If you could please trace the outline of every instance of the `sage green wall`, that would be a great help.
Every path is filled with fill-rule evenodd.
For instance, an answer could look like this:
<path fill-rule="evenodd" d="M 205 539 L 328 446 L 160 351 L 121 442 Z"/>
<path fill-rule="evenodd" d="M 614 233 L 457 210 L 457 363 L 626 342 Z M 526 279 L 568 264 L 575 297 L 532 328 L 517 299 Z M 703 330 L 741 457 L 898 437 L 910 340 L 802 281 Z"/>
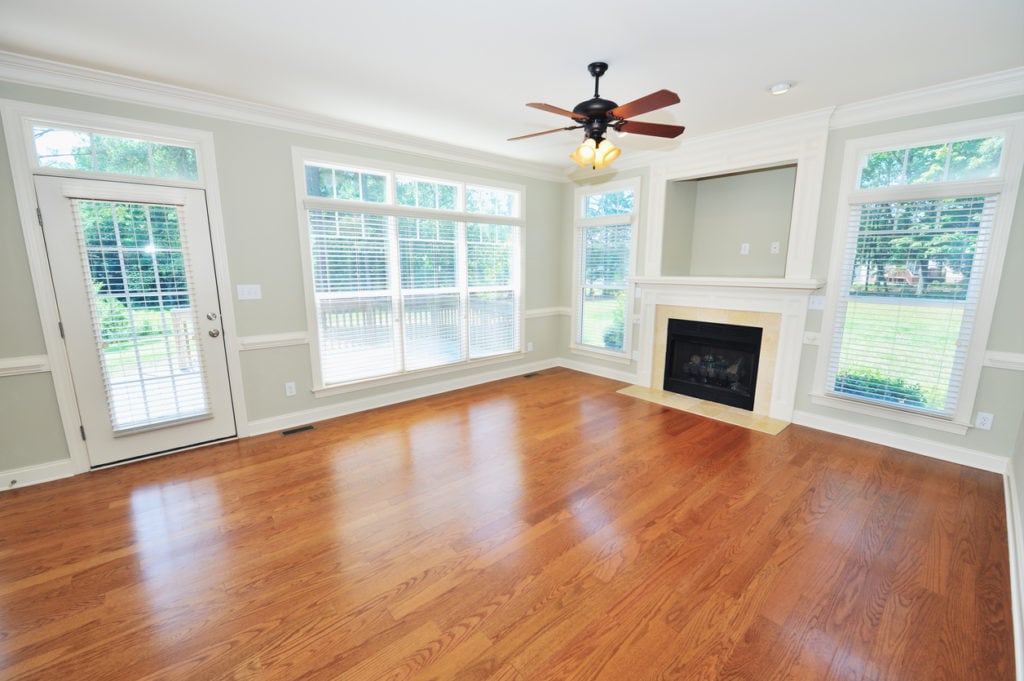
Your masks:
<path fill-rule="evenodd" d="M 20 468 L 65 460 L 69 457 L 52 380 L 49 372 L 0 377 L 0 471 L 8 472 Z M 12 486 L 10 479 L 0 480 L 0 490 Z"/>
<path fill-rule="evenodd" d="M 698 185 L 698 181 L 671 181 L 666 184 L 666 200 L 662 250 L 661 274 L 665 276 L 686 276 L 690 274 L 690 268 Z"/>
<path fill-rule="evenodd" d="M 891 430 L 922 439 L 1008 457 L 1013 452 L 1024 413 L 1024 372 L 987 367 L 983 369 L 974 411 L 986 411 L 995 414 L 994 426 L 990 432 L 972 428 L 963 436 L 898 423 L 814 404 L 810 399 L 817 355 L 826 349 L 805 344 L 797 392 L 797 409 L 815 415 L 845 422 L 851 425 Z M 814 276 L 832 283 L 835 275 L 828 272 L 834 235 L 844 147 L 848 140 L 888 133 L 1024 111 L 1024 96 L 831 131 L 828 144 L 813 270 Z M 1018 195 L 991 332 L 988 339 L 987 349 L 1024 354 L 1024 318 L 1022 314 L 1021 293 L 1024 289 L 1024 276 L 1021 265 L 1024 261 L 1024 186 Z M 808 316 L 807 330 L 820 331 L 821 313 L 812 311 Z"/>
<path fill-rule="evenodd" d="M 0 321 L 0 358 L 45 354 L 45 346 L 32 284 L 27 254 L 13 184 L 6 142 L 0 133 L 0 292 Z"/>
<path fill-rule="evenodd" d="M 307 331 L 291 148 L 297 146 L 360 157 L 384 166 L 397 165 L 524 186 L 526 225 L 523 232 L 523 285 L 526 310 L 566 306 L 563 260 L 565 183 L 542 180 L 430 157 L 257 126 L 51 90 L 0 82 L 0 97 L 208 131 L 214 136 L 232 297 L 237 284 L 261 284 L 263 299 L 255 301 L 234 301 L 238 335 L 243 336 Z M 252 421 L 389 393 L 397 389 L 396 385 L 322 398 L 312 397 L 309 351 L 303 346 L 243 351 L 241 357 L 245 402 Z M 15 200 L 6 156 L 0 162 L 0 265 L 0 282 L 6 295 L 0 297 L 2 319 L 22 321 L 16 324 L 4 323 L 0 332 L 0 358 L 45 353 Z M 511 361 L 512 366 L 556 357 L 563 346 L 565 315 L 530 317 L 524 323 L 524 339 L 534 343 L 534 352 Z M 0 435 L 0 470 L 54 460 L 52 442 L 19 436 L 16 443 Z M 41 394 L 39 388 L 19 398 L 55 434 L 61 430 L 51 384 L 49 396 Z M 0 378 L 0 401 L 18 396 L 22 381 Z M 487 366 L 444 375 L 445 379 L 467 378 L 495 369 Z M 296 381 L 299 395 L 284 397 L 283 381 Z M 426 378 L 401 385 L 413 387 L 432 380 Z"/>
<path fill-rule="evenodd" d="M 697 184 L 689 274 L 694 276 L 761 277 L 785 277 L 786 256 L 791 219 L 796 172 L 796 167 L 783 167 L 692 181 Z M 771 255 L 769 247 L 772 242 L 780 242 L 780 253 Z M 750 244 L 749 255 L 740 255 L 741 242 Z"/>
<path fill-rule="evenodd" d="M 16 202 L 5 140 L 0 134 L 0 293 L 0 360 L 46 354 L 20 219 Z M 65 460 L 69 457 L 51 376 L 48 372 L 0 377 L 0 471 L 9 471 L 28 466 Z M 11 480 L 0 481 L 0 488 L 8 487 Z"/>

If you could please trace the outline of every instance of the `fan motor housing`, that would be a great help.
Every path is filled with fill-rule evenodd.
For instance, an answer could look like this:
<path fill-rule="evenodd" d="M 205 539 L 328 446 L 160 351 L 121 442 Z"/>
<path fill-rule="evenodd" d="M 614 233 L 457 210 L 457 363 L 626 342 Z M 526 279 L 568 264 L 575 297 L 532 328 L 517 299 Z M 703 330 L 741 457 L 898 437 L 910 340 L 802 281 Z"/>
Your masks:
<path fill-rule="evenodd" d="M 611 100 L 604 99 L 599 97 L 596 97 L 580 103 L 574 107 L 573 112 L 588 118 L 603 117 L 611 110 L 619 105 Z"/>

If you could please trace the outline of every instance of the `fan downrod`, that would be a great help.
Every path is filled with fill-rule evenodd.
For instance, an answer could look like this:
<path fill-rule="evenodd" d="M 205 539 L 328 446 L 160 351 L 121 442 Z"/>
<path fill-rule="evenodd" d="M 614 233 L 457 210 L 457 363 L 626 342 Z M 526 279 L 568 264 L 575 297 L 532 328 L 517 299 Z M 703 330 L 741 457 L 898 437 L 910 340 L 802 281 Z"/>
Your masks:
<path fill-rule="evenodd" d="M 599 80 L 606 72 L 608 68 L 608 64 L 604 62 L 593 62 L 588 65 L 588 71 L 595 80 L 594 98 L 599 98 Z"/>

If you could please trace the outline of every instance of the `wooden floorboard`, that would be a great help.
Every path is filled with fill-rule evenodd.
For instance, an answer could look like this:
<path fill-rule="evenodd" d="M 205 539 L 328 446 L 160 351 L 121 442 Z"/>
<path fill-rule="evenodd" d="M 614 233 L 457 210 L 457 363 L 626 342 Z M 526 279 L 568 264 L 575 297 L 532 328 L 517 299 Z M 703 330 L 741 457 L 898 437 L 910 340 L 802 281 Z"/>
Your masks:
<path fill-rule="evenodd" d="M 537 681 L 749 679 L 998 681 L 1013 679 L 1012 625 L 1003 484 L 1000 476 L 797 426 L 771 436 L 620 395 L 622 384 L 562 369 L 551 370 L 320 423 L 313 430 L 289 436 L 271 434 L 118 467 L 0 495 L 0 677 L 7 679 L 374 679 Z"/>

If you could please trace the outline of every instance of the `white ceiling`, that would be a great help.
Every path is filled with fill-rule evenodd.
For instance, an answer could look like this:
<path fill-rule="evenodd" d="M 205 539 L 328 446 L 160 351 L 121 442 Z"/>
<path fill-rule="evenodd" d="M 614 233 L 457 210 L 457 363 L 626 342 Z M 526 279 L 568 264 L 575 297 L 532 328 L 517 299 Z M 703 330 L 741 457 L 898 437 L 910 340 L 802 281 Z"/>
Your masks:
<path fill-rule="evenodd" d="M 599 59 L 611 65 L 601 84 L 602 96 L 623 103 L 664 87 L 679 93 L 683 103 L 636 119 L 687 125 L 687 137 L 826 107 L 855 102 L 1024 65 L 1024 0 L 720 0 L 620 0 L 487 2 L 483 0 L 363 0 L 301 0 L 288 4 L 266 0 L 176 0 L 167 3 L 132 0 L 50 1 L 0 0 L 0 49 L 263 103 L 548 165 L 571 167 L 567 155 L 581 136 L 576 130 L 510 143 L 508 137 L 569 125 L 569 120 L 523 106 L 535 100 L 570 109 L 594 92 L 586 64 Z M 630 135 L 617 142 L 625 151 L 671 148 L 679 142 Z M 787 96 L 767 95 L 767 86 L 784 79 L 798 84 Z"/>

